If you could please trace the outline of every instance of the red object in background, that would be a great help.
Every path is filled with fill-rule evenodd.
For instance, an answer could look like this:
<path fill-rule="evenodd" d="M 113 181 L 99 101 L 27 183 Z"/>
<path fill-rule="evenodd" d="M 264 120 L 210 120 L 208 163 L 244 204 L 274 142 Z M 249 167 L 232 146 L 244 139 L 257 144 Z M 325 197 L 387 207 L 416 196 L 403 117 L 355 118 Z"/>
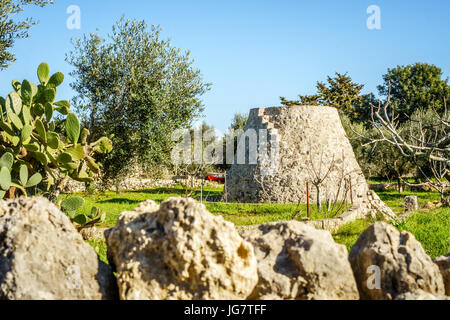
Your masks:
<path fill-rule="evenodd" d="M 210 181 L 214 181 L 225 182 L 225 178 L 224 177 L 220 177 L 208 175 L 207 177 L 206 175 L 206 179 Z"/>

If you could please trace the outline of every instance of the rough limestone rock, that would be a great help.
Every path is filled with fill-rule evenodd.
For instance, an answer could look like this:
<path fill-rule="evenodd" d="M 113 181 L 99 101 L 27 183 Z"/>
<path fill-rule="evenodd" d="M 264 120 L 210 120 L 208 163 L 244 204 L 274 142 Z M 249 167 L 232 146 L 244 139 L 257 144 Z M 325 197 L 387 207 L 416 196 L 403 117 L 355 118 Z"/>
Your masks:
<path fill-rule="evenodd" d="M 343 200 L 365 209 L 367 214 L 383 213 L 393 217 L 393 211 L 371 192 L 348 139 L 336 108 L 321 106 L 296 106 L 291 106 L 251 109 L 243 134 L 239 141 L 240 145 L 246 139 L 250 142 L 245 144 L 246 156 L 244 163 L 236 157 L 235 162 L 227 173 L 226 186 L 223 197 L 228 201 L 248 202 L 307 203 L 306 183 L 318 177 L 325 178 L 320 188 L 321 200 L 332 199 Z M 315 187 L 310 183 L 310 200 L 315 201 L 317 192 Z M 250 156 L 256 154 L 257 149 L 260 156 L 253 162 Z"/>
<path fill-rule="evenodd" d="M 358 299 L 359 295 L 351 267 L 347 259 L 348 255 L 346 247 L 335 243 L 329 231 L 320 230 L 296 221 L 263 224 L 256 229 L 243 231 L 243 237 L 253 244 L 258 262 L 258 269 L 259 281 L 249 299 L 296 299 L 300 300 L 339 299 Z"/>
<path fill-rule="evenodd" d="M 121 213 L 115 227 L 104 232 L 108 247 L 108 259 L 116 268 L 120 295 L 121 299 L 235 299 L 245 299 L 252 291 L 257 281 L 257 265 L 252 246 L 241 238 L 235 229 L 233 224 L 208 212 L 203 205 L 191 199 L 179 198 L 171 198 L 157 205 L 152 201 L 146 201 L 133 211 Z"/>
<path fill-rule="evenodd" d="M 450 297 L 445 296 L 441 295 L 434 295 L 429 293 L 422 290 L 418 290 L 414 292 L 409 292 L 398 295 L 395 299 L 396 300 L 450 300 Z"/>
<path fill-rule="evenodd" d="M 98 240 L 103 241 L 104 239 L 104 231 L 108 228 L 98 228 L 95 226 L 90 226 L 92 227 L 87 227 L 80 230 L 79 232 L 85 241 L 86 240 L 90 240 L 88 241 L 94 240 Z"/>
<path fill-rule="evenodd" d="M 108 265 L 100 261 L 93 248 L 83 241 L 65 214 L 45 198 L 20 198 L 0 202 L 0 299 L 17 300 L 25 300 L 106 299 L 113 299 L 118 298 L 116 281 Z"/>
<path fill-rule="evenodd" d="M 376 222 L 363 232 L 351 250 L 349 256 L 360 294 L 362 299 L 390 300 L 403 293 L 412 292 L 420 290 L 436 295 L 444 295 L 443 279 L 438 267 L 425 252 L 421 245 L 412 234 L 405 231 L 400 232 L 391 225 L 383 222 Z"/>
<path fill-rule="evenodd" d="M 418 197 L 416 196 L 407 196 L 406 195 L 404 204 L 405 210 L 406 212 L 417 211 L 419 208 Z"/>
<path fill-rule="evenodd" d="M 438 257 L 433 260 L 435 264 L 437 264 L 440 270 L 444 280 L 444 282 L 446 293 L 444 293 L 448 296 L 450 296 L 450 253 L 447 254 L 439 257 Z"/>

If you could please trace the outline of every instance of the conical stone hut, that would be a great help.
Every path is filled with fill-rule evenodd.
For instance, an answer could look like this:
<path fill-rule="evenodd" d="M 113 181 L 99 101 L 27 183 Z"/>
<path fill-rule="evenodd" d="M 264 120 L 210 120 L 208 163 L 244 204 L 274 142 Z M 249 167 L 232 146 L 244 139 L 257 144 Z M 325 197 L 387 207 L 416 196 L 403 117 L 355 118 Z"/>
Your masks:
<path fill-rule="evenodd" d="M 289 106 L 251 109 L 245 129 L 239 140 L 240 147 L 245 148 L 245 161 L 238 161 L 239 155 L 235 156 L 235 162 L 227 173 L 226 185 L 224 193 L 225 200 L 229 202 L 257 203 L 262 202 L 287 203 L 307 203 L 308 185 L 310 201 L 314 203 L 317 199 L 317 192 L 321 202 L 334 201 L 347 201 L 355 206 L 365 208 L 370 211 L 381 210 L 392 212 L 369 188 L 343 127 L 336 108 L 321 106 L 296 106 Z M 250 155 L 257 151 L 257 156 L 252 159 Z M 257 141 L 257 147 L 252 146 L 252 141 Z M 237 154 L 241 153 L 238 146 Z"/>

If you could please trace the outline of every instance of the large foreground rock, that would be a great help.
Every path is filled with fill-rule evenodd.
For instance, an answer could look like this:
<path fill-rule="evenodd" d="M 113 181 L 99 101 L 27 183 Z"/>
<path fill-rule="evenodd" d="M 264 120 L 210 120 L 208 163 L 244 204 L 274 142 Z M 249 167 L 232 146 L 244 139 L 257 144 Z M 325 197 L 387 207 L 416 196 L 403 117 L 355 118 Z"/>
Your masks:
<path fill-rule="evenodd" d="M 109 267 L 99 260 L 93 248 L 86 244 L 66 216 L 55 206 L 46 199 L 42 198 L 21 198 L 0 202 L 0 299 L 22 300 L 49 299 L 55 300 L 70 299 L 112 299 L 117 297 L 117 289 L 115 279 Z"/>
<path fill-rule="evenodd" d="M 440 270 L 443 277 L 445 287 L 446 295 L 450 297 L 450 253 L 447 254 L 439 257 L 438 257 L 433 260 L 438 266 Z"/>
<path fill-rule="evenodd" d="M 108 246 L 108 255 L 110 262 L 116 267 L 120 295 L 122 299 L 245 299 L 252 291 L 257 281 L 257 268 L 252 246 L 241 238 L 235 229 L 233 224 L 209 213 L 204 206 L 191 199 L 171 198 L 157 205 L 152 201 L 144 202 L 135 210 L 121 214 L 115 227 L 104 232 Z"/>
<path fill-rule="evenodd" d="M 355 276 L 360 294 L 362 299 L 394 299 L 402 293 L 413 292 L 420 290 L 436 295 L 444 295 L 443 279 L 438 267 L 425 252 L 421 245 L 412 234 L 405 231 L 400 232 L 391 225 L 381 222 L 376 222 L 363 232 L 351 250 L 349 257 Z"/>
<path fill-rule="evenodd" d="M 359 295 L 351 267 L 348 261 L 348 255 L 346 247 L 335 243 L 329 231 L 319 230 L 297 221 L 264 224 L 253 230 L 243 231 L 243 237 L 253 244 L 258 262 L 258 269 L 259 281 L 252 294 L 249 298 L 254 299 L 358 299 Z"/>

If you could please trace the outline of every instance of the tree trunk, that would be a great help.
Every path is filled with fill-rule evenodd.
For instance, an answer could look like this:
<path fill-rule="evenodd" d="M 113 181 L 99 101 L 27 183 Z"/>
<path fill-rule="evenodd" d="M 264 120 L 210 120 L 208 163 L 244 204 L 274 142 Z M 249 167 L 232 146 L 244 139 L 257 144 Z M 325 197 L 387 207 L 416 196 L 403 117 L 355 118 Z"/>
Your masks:
<path fill-rule="evenodd" d="M 403 185 L 400 177 L 397 177 L 398 190 L 400 194 L 401 193 L 403 192 Z"/>
<path fill-rule="evenodd" d="M 320 189 L 319 185 L 316 185 L 316 189 L 317 195 L 316 194 L 317 208 L 319 212 L 321 209 L 320 193 Z"/>
<path fill-rule="evenodd" d="M 186 173 L 185 182 L 185 197 L 187 200 L 188 196 L 188 176 Z"/>

